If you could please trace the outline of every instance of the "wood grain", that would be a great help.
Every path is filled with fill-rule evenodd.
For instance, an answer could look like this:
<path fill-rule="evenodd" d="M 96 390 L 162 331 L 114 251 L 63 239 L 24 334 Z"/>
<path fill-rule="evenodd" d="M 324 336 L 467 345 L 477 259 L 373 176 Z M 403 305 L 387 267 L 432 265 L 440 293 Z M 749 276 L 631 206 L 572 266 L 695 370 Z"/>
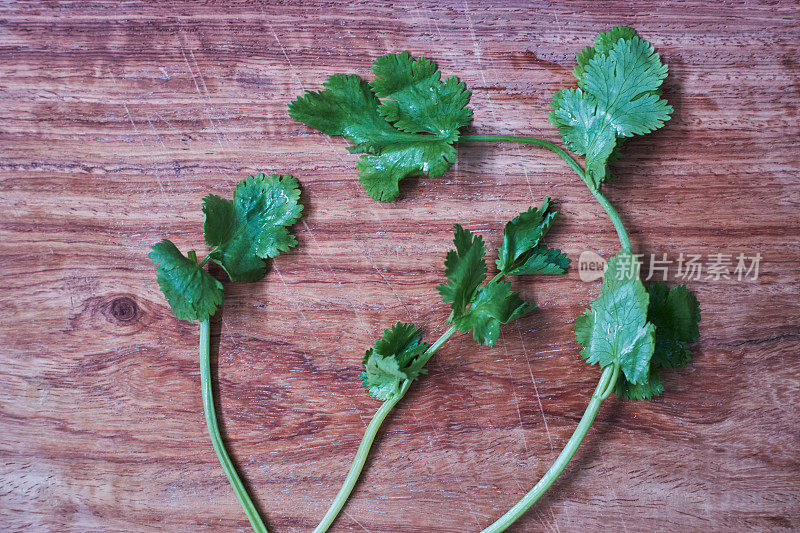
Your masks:
<path fill-rule="evenodd" d="M 692 365 L 666 375 L 667 394 L 652 402 L 607 401 L 569 470 L 518 524 L 514 531 L 762 531 L 800 528 L 799 412 L 800 284 L 800 140 L 798 136 L 800 8 L 796 2 L 440 2 L 281 2 L 271 3 L 3 2 L 0 6 L 0 450 L 0 529 L 15 531 L 246 531 L 248 527 L 206 437 L 200 398 L 196 326 L 174 320 L 159 291 L 147 256 L 149 245 L 166 236 L 184 250 L 202 248 L 201 198 L 209 192 L 227 196 L 235 182 L 256 171 L 292 173 L 302 181 L 306 217 L 295 229 L 300 246 L 274 262 L 266 281 L 226 285 L 225 307 L 214 321 L 219 401 L 228 444 L 274 531 L 310 531 L 336 493 L 376 402 L 365 396 L 357 379 L 362 351 L 394 320 L 415 321 L 434 340 L 448 312 L 435 293 L 454 222 L 482 232 L 493 249 L 505 220 L 549 194 L 558 200 L 562 215 L 551 240 L 574 259 L 588 247 L 609 257 L 618 244 L 612 227 L 581 182 L 553 155 L 528 146 L 461 144 L 457 164 L 441 178 L 409 180 L 396 204 L 370 201 L 355 179 L 354 160 L 341 139 L 330 139 L 288 119 L 286 103 L 335 72 L 368 74 L 372 59 L 390 50 L 426 54 L 472 88 L 473 133 L 518 133 L 558 139 L 546 120 L 549 99 L 560 86 L 571 85 L 574 56 L 599 31 L 618 24 L 632 25 L 659 49 L 671 69 L 664 93 L 675 108 L 674 120 L 655 134 L 630 142 L 607 193 L 623 216 L 638 250 L 648 254 L 762 254 L 758 281 L 691 280 L 702 306 L 701 336 Z M 539 303 L 540 311 L 506 328 L 495 348 L 479 347 L 464 335 L 455 336 L 432 360 L 429 373 L 391 415 L 336 531 L 479 531 L 515 502 L 548 467 L 573 430 L 600 373 L 579 360 L 570 324 L 600 289 L 572 273 L 563 278 L 518 282 L 519 290 Z"/>

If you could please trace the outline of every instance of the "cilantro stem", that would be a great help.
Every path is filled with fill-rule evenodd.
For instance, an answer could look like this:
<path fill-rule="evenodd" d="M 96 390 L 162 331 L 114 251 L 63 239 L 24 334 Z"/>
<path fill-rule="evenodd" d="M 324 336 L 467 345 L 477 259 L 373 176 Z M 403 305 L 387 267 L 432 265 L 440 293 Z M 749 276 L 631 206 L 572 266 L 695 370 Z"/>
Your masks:
<path fill-rule="evenodd" d="M 407 380 L 402 383 L 399 391 L 389 399 L 384 402 L 375 414 L 366 429 L 350 469 L 338 493 L 319 525 L 314 529 L 314 533 L 325 533 L 333 523 L 348 499 L 358 480 L 365 464 L 374 440 L 383 422 L 394 407 L 404 396 L 410 388 L 412 381 Z M 425 364 L 433 355 L 457 330 L 455 326 L 452 326 L 439 337 L 420 357 L 421 363 Z"/>
<path fill-rule="evenodd" d="M 201 268 L 210 260 L 212 252 L 213 253 L 220 247 L 216 246 L 210 250 L 203 260 L 199 262 L 198 267 Z"/>
<path fill-rule="evenodd" d="M 402 384 L 399 392 L 384 402 L 375 414 L 366 429 L 349 472 L 343 484 L 319 525 L 314 529 L 314 533 L 324 533 L 333 523 L 349 497 L 361 473 L 364 466 L 373 442 L 381 425 L 392 409 L 405 394 L 411 385 L 411 381 L 407 380 Z"/>
<path fill-rule="evenodd" d="M 632 249 L 629 237 L 618 214 L 611 204 L 602 194 L 597 186 L 586 176 L 585 172 L 578 162 L 565 150 L 556 144 L 546 140 L 532 137 L 509 135 L 488 135 L 465 135 L 460 138 L 461 141 L 483 141 L 514 142 L 542 146 L 554 152 L 568 164 L 586 184 L 590 191 L 606 212 L 614 226 L 623 248 Z"/>
<path fill-rule="evenodd" d="M 621 370 L 618 364 L 605 367 L 587 408 L 572 436 L 548 471 L 526 495 L 497 521 L 485 529 L 482 533 L 498 533 L 504 531 L 526 512 L 552 485 L 573 457 L 592 424 L 601 404 L 614 390 Z M 467 141 L 506 141 L 538 145 L 549 149 L 557 154 L 574 170 L 587 186 L 592 194 L 607 214 L 614 226 L 623 249 L 632 250 L 630 239 L 618 213 L 577 161 L 562 148 L 546 140 L 528 137 L 504 135 L 467 135 L 460 139 Z M 496 280 L 502 273 L 499 273 L 492 281 Z"/>
<path fill-rule="evenodd" d="M 226 475 L 253 529 L 257 533 L 267 533 L 267 529 L 262 520 L 242 481 L 237 474 L 236 469 L 225 448 L 220 433 L 213 400 L 210 355 L 210 324 L 209 319 L 200 320 L 200 342 L 199 349 L 202 398 L 208 430 L 214 449 Z"/>
<path fill-rule="evenodd" d="M 511 135 L 505 135 L 488 134 L 484 135 L 465 135 L 460 137 L 460 141 L 465 141 L 512 142 L 537 145 L 549 149 L 558 155 L 583 179 L 583 170 L 574 158 L 564 149 L 552 142 L 542 139 L 532 137 Z"/>
<path fill-rule="evenodd" d="M 611 204 L 602 194 L 598 188 L 594 188 L 590 186 L 589 189 L 598 202 L 606 212 L 609 218 L 613 224 L 617 233 L 621 244 L 624 249 L 632 250 L 632 246 L 626 230 L 617 212 Z"/>
<path fill-rule="evenodd" d="M 420 357 L 420 359 L 423 365 L 427 363 L 433 355 L 457 330 L 456 326 L 453 325 L 438 338 Z"/>
<path fill-rule="evenodd" d="M 597 386 L 585 411 L 575 431 L 551 467 L 533 488 L 516 504 L 498 520 L 485 529 L 481 533 L 498 533 L 504 531 L 526 512 L 548 489 L 556 480 L 576 452 L 592 424 L 602 402 L 614 388 L 619 374 L 619 365 L 611 365 L 604 368 Z"/>

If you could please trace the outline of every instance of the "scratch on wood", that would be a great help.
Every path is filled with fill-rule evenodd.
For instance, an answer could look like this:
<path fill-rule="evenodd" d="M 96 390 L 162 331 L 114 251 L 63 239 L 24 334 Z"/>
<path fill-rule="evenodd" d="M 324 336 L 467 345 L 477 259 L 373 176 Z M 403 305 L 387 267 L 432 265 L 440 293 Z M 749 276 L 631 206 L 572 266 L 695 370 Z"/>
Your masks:
<path fill-rule="evenodd" d="M 144 142 L 139 133 L 139 131 L 132 117 L 126 102 L 122 101 L 128 119 L 133 127 L 137 140 L 144 150 L 145 148 Z M 172 206 L 172 204 L 167 196 L 158 170 L 154 167 L 153 173 L 157 181 L 164 202 Z M 116 88 L 117 86 L 116 78 L 112 78 Z"/>
<path fill-rule="evenodd" d="M 298 76 L 296 70 L 291 61 L 284 46 L 278 36 L 272 25 L 269 25 L 270 28 L 276 41 L 281 49 L 283 55 L 289 67 L 292 77 L 296 79 L 301 91 L 305 92 L 306 90 L 299 75 Z M 327 145 L 343 165 L 345 165 L 346 161 L 332 143 L 328 135 L 323 135 L 322 137 Z"/>
<path fill-rule="evenodd" d="M 345 510 L 341 512 L 346 516 L 362 529 L 364 531 L 370 532 L 370 530 L 368 529 L 351 515 Z"/>
<path fill-rule="evenodd" d="M 391 284 L 386 278 L 378 267 L 368 249 L 366 242 L 362 242 L 363 255 L 370 261 L 373 268 L 388 287 L 395 297 L 400 305 L 403 307 L 409 320 L 412 320 L 411 312 L 407 305 L 402 300 L 399 295 Z"/>
<path fill-rule="evenodd" d="M 362 328 L 367 335 L 371 336 L 372 334 L 369 328 L 361 315 L 360 315 L 356 306 L 351 299 L 347 298 L 346 301 L 349 302 L 351 308 L 355 316 L 361 325 Z M 322 259 L 324 262 L 329 273 L 340 288 L 345 288 L 336 274 L 326 256 L 322 255 Z M 316 248 L 320 250 L 322 249 L 311 229 L 304 218 L 300 220 L 301 222 L 311 238 Z M 308 251 L 308 255 L 314 258 L 314 254 Z M 360 280 L 358 284 L 362 283 Z"/>
<path fill-rule="evenodd" d="M 200 88 L 195 75 L 192 69 L 185 52 L 180 38 L 179 37 L 178 42 L 181 53 L 187 68 L 189 71 L 197 93 L 203 103 L 205 104 L 205 98 Z M 219 132 L 212 118 L 208 112 L 208 110 L 203 110 L 206 112 L 206 116 L 216 137 L 218 143 L 221 147 L 223 146 L 221 134 Z"/>
<path fill-rule="evenodd" d="M 469 8 L 466 0 L 464 0 L 464 14 L 467 21 L 468 26 L 473 43 L 474 51 L 477 59 L 481 62 L 482 54 L 482 50 L 477 40 L 475 29 L 470 16 L 469 12 Z M 480 69 L 480 74 L 483 84 L 486 85 L 485 69 Z"/>
<path fill-rule="evenodd" d="M 299 303 L 296 303 L 299 301 L 295 292 L 289 287 L 281 273 L 280 270 L 274 261 L 272 264 L 272 270 L 278 275 L 279 279 L 287 292 L 294 303 L 294 307 L 303 319 L 303 323 L 310 332 L 315 341 L 316 348 L 322 350 L 322 345 L 317 336 L 315 331 L 310 322 L 302 310 Z"/>
<path fill-rule="evenodd" d="M 513 385 L 513 374 L 511 368 L 508 351 L 505 342 L 503 342 L 503 350 L 505 355 L 505 359 L 509 377 L 512 384 L 512 393 L 518 418 L 524 446 L 527 458 L 529 454 L 528 444 L 525 430 L 518 399 L 515 388 Z"/>
<path fill-rule="evenodd" d="M 530 361 L 520 326 L 516 322 L 516 326 L 520 339 L 524 357 L 528 367 L 531 379 L 537 399 L 538 404 L 542 417 L 551 451 L 554 448 L 551 436 L 549 430 L 540 396 L 538 391 L 538 387 L 532 371 L 532 367 Z"/>
<path fill-rule="evenodd" d="M 522 168 L 526 183 L 528 187 L 531 201 L 534 199 L 534 195 L 529 177 L 527 170 L 527 166 L 524 164 L 522 164 L 521 167 Z M 515 148 L 518 155 L 521 155 L 521 147 L 517 145 Z"/>
<path fill-rule="evenodd" d="M 156 138 L 166 152 L 167 149 L 161 137 L 155 128 L 149 116 L 148 115 L 147 120 L 147 121 Z"/>
<path fill-rule="evenodd" d="M 189 52 L 195 65 L 196 70 L 202 84 L 205 95 L 205 99 L 210 110 L 214 115 L 218 115 L 218 114 L 213 104 L 213 101 L 209 92 L 201 69 L 196 59 L 193 49 L 189 48 Z M 223 131 L 220 135 L 227 145 L 231 144 L 229 139 L 225 135 Z M 209 115 L 209 121 L 214 125 L 210 113 Z M 186 58 L 184 52 L 184 60 Z"/>

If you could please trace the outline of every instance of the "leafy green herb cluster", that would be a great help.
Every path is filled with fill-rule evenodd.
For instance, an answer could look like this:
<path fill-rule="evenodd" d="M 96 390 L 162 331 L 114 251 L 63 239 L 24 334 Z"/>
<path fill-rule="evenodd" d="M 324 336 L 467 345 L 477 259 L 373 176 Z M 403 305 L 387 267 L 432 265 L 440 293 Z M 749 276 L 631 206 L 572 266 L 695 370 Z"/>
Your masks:
<path fill-rule="evenodd" d="M 471 334 L 478 343 L 491 346 L 498 340 L 501 325 L 511 322 L 535 310 L 535 303 L 523 301 L 518 292 L 513 291 L 509 282 L 501 279 L 510 275 L 549 274 L 564 274 L 571 262 L 562 251 L 539 244 L 551 226 L 557 211 L 551 209 L 550 199 L 546 198 L 540 209 L 530 208 L 505 225 L 503 243 L 498 250 L 497 264 L 499 272 L 487 282 L 486 248 L 482 237 L 457 224 L 454 228 L 454 248 L 447 253 L 445 261 L 445 276 L 449 281 L 436 287 L 444 302 L 451 304 L 452 313 L 446 322 L 452 324 L 450 335 L 457 330 Z M 423 330 L 412 324 L 397 323 L 390 329 L 384 330 L 384 334 L 366 353 L 363 359 L 365 370 L 360 377 L 370 396 L 385 401 L 400 393 L 403 382 L 413 380 L 425 373 L 424 366 L 435 350 L 421 341 Z"/>
<path fill-rule="evenodd" d="M 660 375 L 661 369 L 685 366 L 692 358 L 687 344 L 696 340 L 699 334 L 697 325 L 700 319 L 699 305 L 693 294 L 684 286 L 668 287 L 664 282 L 656 282 L 645 288 L 638 276 L 638 264 L 634 255 L 624 248 L 609 261 L 599 296 L 575 323 L 576 339 L 583 347 L 580 353 L 588 363 L 606 367 L 612 365 L 619 366 L 622 373 L 616 385 L 615 393 L 625 399 L 640 400 L 660 395 L 663 391 L 663 381 Z"/>
<path fill-rule="evenodd" d="M 517 292 L 512 291 L 510 283 L 499 280 L 510 275 L 533 274 L 564 274 L 570 262 L 560 250 L 548 248 L 539 243 L 550 227 L 557 212 L 551 210 L 550 198 L 546 198 L 539 209 L 531 208 L 507 223 L 504 229 L 504 237 L 495 262 L 499 272 L 492 280 L 480 287 L 486 276 L 487 267 L 483 257 L 486 251 L 482 237 L 474 235 L 459 225 L 455 226 L 454 249 L 447 254 L 445 275 L 450 281 L 436 287 L 444 302 L 451 302 L 452 312 L 450 320 L 459 330 L 472 333 L 475 340 L 482 344 L 493 345 L 499 337 L 499 326 L 514 320 L 534 310 L 536 305 L 522 300 Z"/>
<path fill-rule="evenodd" d="M 662 97 L 659 88 L 667 74 L 667 68 L 651 45 L 639 37 L 632 28 L 618 27 L 598 35 L 594 47 L 587 47 L 578 54 L 574 73 L 578 81 L 578 89 L 562 89 L 555 94 L 551 103 L 550 121 L 559 129 L 565 143 L 573 152 L 586 157 L 584 180 L 592 191 L 599 195 L 598 187 L 610 175 L 608 164 L 623 139 L 658 129 L 669 119 L 672 109 Z M 619 366 L 622 374 L 615 391 L 627 399 L 648 399 L 664 391 L 659 369 L 685 365 L 689 359 L 685 343 L 696 340 L 699 307 L 695 298 L 685 287 L 666 288 L 664 284 L 652 285 L 646 290 L 639 278 L 639 268 L 626 234 L 621 234 L 622 249 L 609 261 L 599 296 L 575 323 L 576 338 L 582 345 L 581 355 L 591 364 Z M 609 214 L 622 229 L 621 222 L 614 211 Z M 679 342 L 686 350 L 673 349 Z"/>
<path fill-rule="evenodd" d="M 423 358 L 430 346 L 421 341 L 423 330 L 412 324 L 398 322 L 389 329 L 385 329 L 383 337 L 375 341 L 374 346 L 367 350 L 363 359 L 364 372 L 359 376 L 369 395 L 385 402 L 401 392 L 401 383 L 415 380 L 422 374 L 428 372 L 423 368 L 426 362 Z"/>
<path fill-rule="evenodd" d="M 669 288 L 662 282 L 645 287 L 639 278 L 638 263 L 622 221 L 599 187 L 612 176 L 609 164 L 620 157 L 624 139 L 661 129 L 673 111 L 660 92 L 668 71 L 657 52 L 631 28 L 620 26 L 598 35 L 593 46 L 585 48 L 577 56 L 574 72 L 578 87 L 559 90 L 552 99 L 549 118 L 571 151 L 586 158 L 584 168 L 558 144 L 542 139 L 510 135 L 461 135 L 459 130 L 468 124 L 473 113 L 466 106 L 470 93 L 454 76 L 444 81 L 433 63 L 424 57 L 415 60 L 407 53 L 383 55 L 372 66 L 376 79 L 368 83 L 355 76 L 331 75 L 321 92 L 307 92 L 289 105 L 290 116 L 324 133 L 346 136 L 354 144 L 349 151 L 364 154 L 358 164 L 361 182 L 371 197 L 385 202 L 397 198 L 399 180 L 410 175 L 440 176 L 455 158 L 457 141 L 505 141 L 539 145 L 556 153 L 577 173 L 609 216 L 619 236 L 622 249 L 609 261 L 599 296 L 574 324 L 582 358 L 603 368 L 602 378 L 574 435 L 546 475 L 517 505 L 484 531 L 502 531 L 523 514 L 556 479 L 586 435 L 601 402 L 613 392 L 626 399 L 646 399 L 663 393 L 661 370 L 685 365 L 690 359 L 689 344 L 698 338 L 699 306 L 693 294 L 684 286 Z M 502 278 L 513 274 L 562 273 L 570 262 L 562 252 L 537 245 L 555 216 L 547 199 L 539 209 L 531 208 L 507 224 L 495 264 L 499 274 L 486 284 L 485 248 L 482 238 L 456 225 L 453 249 L 445 261 L 447 282 L 437 287 L 444 301 L 451 304 L 450 329 L 471 332 L 478 342 L 490 345 L 498 339 L 499 326 L 532 311 L 536 306 L 521 299 Z M 367 352 L 362 380 L 372 396 L 390 403 L 408 389 L 440 341 L 428 347 L 421 340 L 421 330 L 410 324 L 396 324 Z M 343 504 L 342 491 L 317 531 L 324 531 Z"/>
<path fill-rule="evenodd" d="M 234 191 L 232 201 L 213 195 L 205 196 L 203 203 L 205 243 L 213 248 L 204 260 L 199 263 L 194 249 L 184 256 L 172 242 L 165 239 L 153 246 L 150 257 L 157 266 L 157 281 L 176 317 L 186 320 L 207 320 L 223 302 L 223 285 L 202 267 L 210 260 L 221 266 L 232 281 L 255 281 L 263 277 L 266 271 L 265 259 L 276 257 L 297 244 L 296 238 L 287 231 L 300 217 L 303 207 L 298 201 L 300 193 L 298 181 L 291 176 L 257 174 L 239 183 Z"/>
<path fill-rule="evenodd" d="M 467 107 L 471 94 L 455 76 L 441 81 L 441 74 L 433 62 L 423 57 L 414 60 L 406 51 L 400 54 L 388 54 L 376 60 L 372 68 L 375 79 L 368 83 L 358 76 L 337 74 L 329 77 L 324 84 L 325 89 L 317 92 L 310 91 L 289 104 L 289 113 L 292 118 L 329 135 L 344 136 L 354 144 L 347 149 L 352 153 L 363 154 L 357 164 L 361 182 L 369 195 L 376 200 L 391 201 L 399 194 L 398 182 L 403 178 L 416 175 L 441 176 L 457 158 L 454 144 L 459 138 L 461 129 L 470 123 L 473 111 Z"/>
<path fill-rule="evenodd" d="M 366 430 L 349 472 L 339 492 L 315 532 L 327 531 L 345 504 L 359 477 L 376 434 L 386 416 L 409 389 L 414 380 L 426 372 L 425 365 L 438 349 L 457 331 L 471 333 L 480 344 L 493 345 L 499 337 L 500 326 L 517 319 L 536 309 L 534 302 L 525 302 L 504 278 L 510 275 L 535 274 L 564 274 L 571 262 L 561 250 L 546 247 L 540 242 L 550 228 L 557 211 L 553 210 L 550 199 L 546 198 L 539 209 L 530 208 L 506 224 L 496 263 L 499 271 L 491 280 L 486 281 L 488 268 L 485 260 L 486 250 L 483 238 L 456 224 L 454 230 L 454 248 L 447 253 L 445 261 L 445 276 L 448 281 L 436 287 L 444 303 L 450 303 L 452 311 L 446 322 L 451 326 L 431 345 L 422 342 L 423 329 L 412 324 L 398 323 L 385 330 L 383 335 L 367 350 L 363 359 L 364 369 L 360 378 L 369 395 L 384 402 L 375 415 Z"/>
<path fill-rule="evenodd" d="M 256 174 L 239 183 L 235 189 L 231 201 L 212 194 L 205 197 L 203 203 L 205 243 L 212 248 L 205 258 L 198 262 L 196 251 L 190 250 L 186 256 L 170 241 L 165 239 L 154 245 L 149 256 L 156 265 L 157 281 L 175 316 L 188 321 L 198 320 L 200 324 L 200 348 L 201 392 L 209 435 L 218 458 L 240 503 L 254 530 L 259 533 L 266 533 L 267 529 L 234 466 L 223 443 L 214 407 L 210 358 L 210 319 L 223 301 L 223 285 L 202 267 L 210 260 L 221 266 L 232 281 L 256 281 L 266 274 L 266 259 L 276 257 L 298 243 L 288 229 L 301 217 L 303 206 L 298 203 L 300 192 L 298 180 L 290 176 Z"/>
<path fill-rule="evenodd" d="M 655 327 L 654 345 L 646 381 L 636 384 L 622 377 L 617 384 L 616 394 L 627 399 L 639 400 L 652 398 L 663 393 L 663 380 L 660 374 L 662 369 L 679 368 L 691 362 L 691 351 L 688 345 L 699 338 L 698 324 L 701 318 L 699 304 L 694 294 L 683 285 L 669 287 L 663 282 L 656 282 L 647 286 L 649 301 L 647 315 L 648 323 Z"/>
<path fill-rule="evenodd" d="M 661 97 L 660 86 L 667 75 L 668 67 L 662 63 L 659 54 L 631 28 L 618 27 L 598 35 L 594 46 L 586 48 L 578 54 L 574 72 L 579 88 L 563 89 L 556 93 L 551 103 L 550 120 L 563 136 L 564 142 L 575 154 L 585 156 L 585 172 L 597 188 L 608 176 L 607 163 L 624 138 L 651 132 L 663 126 L 674 109 Z"/>
<path fill-rule="evenodd" d="M 691 359 L 689 344 L 699 337 L 700 309 L 696 297 L 685 287 L 654 283 L 647 287 L 640 281 L 638 261 L 620 217 L 599 189 L 611 176 L 609 164 L 620 157 L 624 139 L 661 129 L 673 111 L 660 92 L 668 70 L 657 52 L 632 29 L 620 26 L 599 34 L 594 44 L 578 53 L 574 72 L 578 87 L 564 88 L 553 96 L 549 118 L 572 153 L 586 157 L 583 167 L 562 147 L 548 140 L 512 135 L 462 135 L 461 130 L 471 122 L 470 93 L 456 77 L 443 78 L 433 62 L 423 57 L 415 59 L 406 52 L 386 55 L 374 61 L 372 81 L 340 74 L 329 77 L 321 91 L 309 91 L 288 105 L 291 117 L 329 135 L 343 136 L 353 143 L 348 150 L 361 156 L 357 166 L 361 183 L 372 198 L 386 202 L 398 197 L 400 179 L 414 175 L 441 176 L 456 159 L 456 142 L 505 141 L 539 145 L 557 154 L 575 171 L 607 214 L 620 239 L 621 248 L 609 261 L 598 296 L 575 322 L 575 334 L 584 360 L 603 369 L 598 384 L 572 437 L 547 472 L 522 499 L 483 532 L 502 532 L 527 511 L 553 484 L 585 438 L 602 402 L 613 393 L 630 400 L 649 399 L 664 392 L 663 370 L 685 366 Z M 452 250 L 445 255 L 445 281 L 436 288 L 445 303 L 450 303 L 449 329 L 430 345 L 423 342 L 423 328 L 400 322 L 391 327 L 365 353 L 360 378 L 369 395 L 383 402 L 368 426 L 345 482 L 315 532 L 326 532 L 344 506 L 357 481 L 382 422 L 424 371 L 427 362 L 455 331 L 470 333 L 477 342 L 490 346 L 498 340 L 501 326 L 532 312 L 537 306 L 522 299 L 505 278 L 516 275 L 564 274 L 571 262 L 562 251 L 540 244 L 557 215 L 548 197 L 539 208 L 530 208 L 506 224 L 494 263 L 498 272 L 487 282 L 486 248 L 483 238 L 456 224 Z M 210 260 L 220 265 L 232 281 L 254 281 L 266 274 L 265 260 L 287 251 L 298 242 L 287 229 L 300 218 L 299 185 L 293 177 L 258 174 L 238 184 L 230 201 L 211 194 L 203 200 L 205 242 L 212 249 L 201 262 L 193 250 L 184 256 L 169 239 L 155 244 L 150 255 L 157 267 L 157 281 L 177 318 L 200 321 L 201 388 L 210 436 L 221 463 L 255 531 L 267 531 L 223 446 L 214 411 L 210 374 L 210 318 L 223 302 L 222 284 L 202 267 Z"/>

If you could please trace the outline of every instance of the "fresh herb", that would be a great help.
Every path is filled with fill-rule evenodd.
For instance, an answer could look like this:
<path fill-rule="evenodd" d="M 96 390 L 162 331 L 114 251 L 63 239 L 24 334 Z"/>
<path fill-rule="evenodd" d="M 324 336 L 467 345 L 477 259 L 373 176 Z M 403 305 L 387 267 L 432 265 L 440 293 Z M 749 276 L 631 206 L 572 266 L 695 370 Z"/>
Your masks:
<path fill-rule="evenodd" d="M 325 90 L 308 93 L 289 104 L 289 112 L 291 117 L 329 135 L 344 136 L 354 144 L 347 149 L 352 153 L 363 154 L 357 164 L 361 182 L 369 195 L 376 200 L 391 201 L 399 194 L 398 184 L 401 179 L 414 175 L 441 176 L 456 159 L 455 142 L 459 139 L 460 129 L 471 123 L 472 111 L 465 107 L 471 95 L 455 76 L 442 81 L 440 73 L 433 62 L 423 57 L 415 60 L 406 52 L 399 54 L 388 54 L 375 61 L 372 70 L 376 78 L 368 83 L 356 75 L 332 75 L 324 84 Z"/>
<path fill-rule="evenodd" d="M 355 76 L 330 76 L 322 92 L 308 92 L 290 104 L 290 116 L 326 134 L 346 136 L 354 144 L 349 151 L 363 154 L 359 162 L 360 180 L 371 197 L 387 202 L 398 197 L 398 180 L 411 175 L 440 176 L 455 158 L 457 141 L 505 141 L 538 145 L 553 151 L 574 170 L 609 216 L 620 239 L 621 249 L 609 262 L 599 296 L 575 323 L 576 336 L 586 361 L 603 369 L 600 381 L 573 436 L 544 477 L 518 504 L 485 531 L 504 531 L 550 487 L 571 458 L 588 431 L 602 401 L 614 392 L 626 399 L 649 399 L 663 392 L 662 369 L 684 366 L 691 359 L 688 344 L 698 338 L 699 305 L 689 289 L 658 284 L 645 288 L 639 278 L 637 260 L 622 221 L 599 187 L 612 176 L 608 164 L 621 156 L 620 148 L 625 139 L 657 130 L 668 121 L 673 110 L 661 96 L 661 85 L 668 72 L 658 53 L 632 29 L 621 26 L 599 34 L 593 46 L 580 51 L 574 71 L 578 87 L 562 89 L 552 97 L 550 121 L 561 133 L 565 146 L 586 160 L 583 168 L 565 149 L 550 141 L 531 137 L 492 134 L 460 135 L 460 129 L 469 124 L 472 112 L 466 108 L 470 93 L 454 76 L 440 83 L 440 75 L 431 61 L 423 57 L 415 60 L 408 53 L 383 55 L 372 66 L 376 79 L 368 83 Z M 444 299 L 452 304 L 451 330 L 471 331 L 476 339 L 489 345 L 497 339 L 499 326 L 531 310 L 505 283 L 495 279 L 478 289 L 486 274 L 483 241 L 457 226 L 454 251 L 447 255 L 446 272 L 449 282 L 438 287 Z M 547 200 L 541 209 L 524 212 L 507 226 L 496 264 L 502 275 L 563 272 L 568 260 L 560 251 L 526 247 L 526 239 L 536 240 L 532 226 L 547 231 Z M 412 375 L 419 362 L 413 358 L 405 360 Z M 395 375 L 398 385 L 412 380 Z"/>
<path fill-rule="evenodd" d="M 454 249 L 447 253 L 445 261 L 445 276 L 448 281 L 436 287 L 444 302 L 451 304 L 451 313 L 446 322 L 451 325 L 431 346 L 422 342 L 422 329 L 412 324 L 397 323 L 385 332 L 366 353 L 363 359 L 364 371 L 360 378 L 369 395 L 383 402 L 366 429 L 351 468 L 337 496 L 315 531 L 324 532 L 330 527 L 345 504 L 360 475 L 377 432 L 388 414 L 409 389 L 413 381 L 426 372 L 424 367 L 437 350 L 457 331 L 471 333 L 477 342 L 491 346 L 498 340 L 500 325 L 509 323 L 537 309 L 534 303 L 524 301 L 504 278 L 511 275 L 526 274 L 564 274 L 569 266 L 570 261 L 560 250 L 548 248 L 539 243 L 549 229 L 556 214 L 549 199 L 545 199 L 540 209 L 531 208 L 505 225 L 503 243 L 499 249 L 496 261 L 498 273 L 487 282 L 486 248 L 482 237 L 456 224 L 454 238 Z"/>
<path fill-rule="evenodd" d="M 615 226 L 622 248 L 608 263 L 599 296 L 575 323 L 576 338 L 582 347 L 580 354 L 590 364 L 598 364 L 604 371 L 576 430 L 547 473 L 517 504 L 484 531 L 493 533 L 505 530 L 539 499 L 565 468 L 589 430 L 602 402 L 613 392 L 626 399 L 648 399 L 663 393 L 662 369 L 684 366 L 690 359 L 689 343 L 697 339 L 700 314 L 697 298 L 684 286 L 669 288 L 663 283 L 655 283 L 645 288 L 639 277 L 639 265 L 626 231 L 617 213 L 598 188 L 610 175 L 608 163 L 619 156 L 618 148 L 625 138 L 650 132 L 663 126 L 673 110 L 661 96 L 660 86 L 667 74 L 667 68 L 651 45 L 642 39 L 631 28 L 619 27 L 598 35 L 594 47 L 587 48 L 578 54 L 575 72 L 579 88 L 563 89 L 556 93 L 551 103 L 550 121 L 558 128 L 566 145 L 576 154 L 585 156 L 585 171 L 576 164 L 572 166 L 607 213 Z"/>
<path fill-rule="evenodd" d="M 679 368 L 689 363 L 691 359 L 690 343 L 696 341 L 699 336 L 698 324 L 700 320 L 700 309 L 696 298 L 685 286 L 681 285 L 670 288 L 663 282 L 656 282 L 648 285 L 649 302 L 647 317 L 649 324 L 655 326 L 654 346 L 646 381 L 637 384 L 629 381 L 624 376 L 620 376 L 615 393 L 623 398 L 635 400 L 648 399 L 663 394 L 663 381 L 659 374 L 662 369 Z"/>
<path fill-rule="evenodd" d="M 191 322 L 198 319 L 200 326 L 200 361 L 202 398 L 209 435 L 218 458 L 255 532 L 267 532 L 266 527 L 241 480 L 225 448 L 220 434 L 213 401 L 210 358 L 210 319 L 223 301 L 223 284 L 202 267 L 210 260 L 221 266 L 232 281 L 254 281 L 263 277 L 266 272 L 265 259 L 276 257 L 297 244 L 296 238 L 287 231 L 300 217 L 303 207 L 298 201 L 300 194 L 298 181 L 291 176 L 257 174 L 238 184 L 230 201 L 211 194 L 203 202 L 205 243 L 213 248 L 199 263 L 194 249 L 185 257 L 172 242 L 165 239 L 153 246 L 150 257 L 156 265 L 157 281 L 176 317 Z"/>

